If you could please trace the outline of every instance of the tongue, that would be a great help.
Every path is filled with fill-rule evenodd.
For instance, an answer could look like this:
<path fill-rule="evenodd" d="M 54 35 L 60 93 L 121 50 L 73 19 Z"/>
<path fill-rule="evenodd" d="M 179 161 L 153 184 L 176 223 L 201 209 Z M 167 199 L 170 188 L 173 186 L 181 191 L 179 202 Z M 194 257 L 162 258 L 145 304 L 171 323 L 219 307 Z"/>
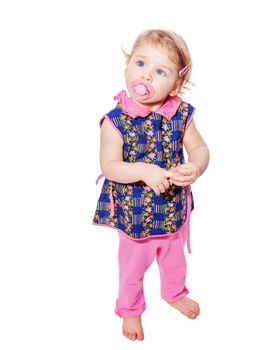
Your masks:
<path fill-rule="evenodd" d="M 147 92 L 148 91 L 145 85 L 141 84 L 137 84 L 134 88 L 136 94 L 140 96 L 144 96 Z"/>

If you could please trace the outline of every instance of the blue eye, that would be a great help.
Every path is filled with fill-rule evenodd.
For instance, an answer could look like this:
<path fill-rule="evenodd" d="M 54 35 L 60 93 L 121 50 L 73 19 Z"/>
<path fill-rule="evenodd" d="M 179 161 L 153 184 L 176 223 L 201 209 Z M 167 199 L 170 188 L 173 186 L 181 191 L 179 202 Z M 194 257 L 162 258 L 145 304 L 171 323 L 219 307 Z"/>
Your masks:
<path fill-rule="evenodd" d="M 161 69 L 158 69 L 156 70 L 157 74 L 164 76 L 167 74 Z"/>
<path fill-rule="evenodd" d="M 139 67 L 143 67 L 144 66 L 144 62 L 141 60 L 137 61 L 136 63 Z"/>

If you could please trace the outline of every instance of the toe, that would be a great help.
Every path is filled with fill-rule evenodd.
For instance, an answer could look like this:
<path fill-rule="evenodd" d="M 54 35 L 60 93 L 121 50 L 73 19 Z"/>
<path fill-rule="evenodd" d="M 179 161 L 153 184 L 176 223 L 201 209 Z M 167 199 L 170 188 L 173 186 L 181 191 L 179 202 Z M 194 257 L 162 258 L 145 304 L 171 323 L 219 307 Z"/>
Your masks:
<path fill-rule="evenodd" d="M 129 334 L 128 332 L 124 331 L 123 334 L 126 338 L 130 339 Z"/>
<path fill-rule="evenodd" d="M 191 311 L 187 311 L 183 314 L 186 316 L 191 319 L 194 319 L 198 316 L 196 314 Z"/>
<path fill-rule="evenodd" d="M 190 312 L 188 317 L 191 319 L 196 319 L 197 315 L 197 314 Z"/>
<path fill-rule="evenodd" d="M 137 340 L 136 339 L 136 333 L 131 333 L 131 338 L 129 338 L 133 341 Z"/>
<path fill-rule="evenodd" d="M 141 341 L 144 340 L 144 334 L 141 332 L 140 331 L 137 335 L 137 339 Z"/>
<path fill-rule="evenodd" d="M 127 334 L 128 339 L 133 340 L 132 338 L 132 334 L 133 333 L 129 332 Z"/>
<path fill-rule="evenodd" d="M 200 313 L 200 309 L 198 304 L 197 304 L 193 307 L 192 312 L 193 312 L 197 315 L 201 314 Z"/>

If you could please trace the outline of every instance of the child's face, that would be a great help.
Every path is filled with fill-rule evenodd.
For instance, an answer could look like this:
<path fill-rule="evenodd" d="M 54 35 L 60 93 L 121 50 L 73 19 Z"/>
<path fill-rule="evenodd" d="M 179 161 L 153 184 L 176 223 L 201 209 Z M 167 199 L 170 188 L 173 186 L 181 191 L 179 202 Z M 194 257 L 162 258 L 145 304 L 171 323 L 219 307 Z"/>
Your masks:
<path fill-rule="evenodd" d="M 161 50 L 149 44 L 142 45 L 135 51 L 130 60 L 125 71 L 126 85 L 132 99 L 140 106 L 154 110 L 158 109 L 169 95 L 176 95 L 177 91 L 176 85 L 178 78 L 177 67 L 169 58 L 165 50 Z"/>

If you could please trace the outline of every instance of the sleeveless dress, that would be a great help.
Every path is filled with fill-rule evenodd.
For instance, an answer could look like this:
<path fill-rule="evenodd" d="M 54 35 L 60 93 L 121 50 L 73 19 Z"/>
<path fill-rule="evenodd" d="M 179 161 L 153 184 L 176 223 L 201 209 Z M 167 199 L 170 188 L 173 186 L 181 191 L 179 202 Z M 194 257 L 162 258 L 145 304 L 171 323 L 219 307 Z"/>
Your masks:
<path fill-rule="evenodd" d="M 186 186 L 177 186 L 173 184 L 165 192 L 158 195 L 142 181 L 126 184 L 111 181 L 105 178 L 98 201 L 93 221 L 94 225 L 107 226 L 123 232 L 132 239 L 139 240 L 170 235 L 180 230 L 186 221 L 188 213 L 188 196 L 191 196 L 191 212 L 194 208 L 193 196 L 190 185 Z M 183 139 L 185 131 L 192 119 L 195 109 L 192 105 L 183 101 L 178 97 L 169 96 L 162 106 L 156 111 L 147 110 L 139 106 L 129 98 L 124 90 L 113 98 L 118 101 L 117 106 L 100 120 L 100 127 L 105 117 L 123 138 L 123 161 L 128 162 L 143 162 L 157 165 L 167 170 L 179 163 L 185 163 L 183 148 Z M 96 183 L 103 177 L 102 173 L 97 179 Z"/>

